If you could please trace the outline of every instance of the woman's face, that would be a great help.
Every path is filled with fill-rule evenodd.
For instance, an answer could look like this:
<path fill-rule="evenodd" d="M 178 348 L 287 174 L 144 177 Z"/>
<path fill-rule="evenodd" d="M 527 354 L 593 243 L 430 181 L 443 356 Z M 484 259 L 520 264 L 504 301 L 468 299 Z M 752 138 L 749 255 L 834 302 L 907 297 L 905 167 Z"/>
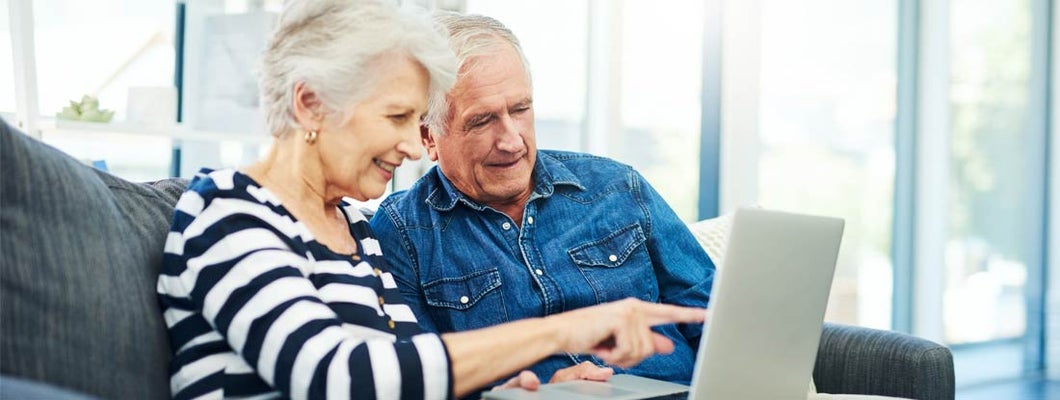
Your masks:
<path fill-rule="evenodd" d="M 406 158 L 417 160 L 422 154 L 419 131 L 420 119 L 426 110 L 429 82 L 428 74 L 420 64 L 403 55 L 387 55 L 368 66 L 375 75 L 374 87 L 369 89 L 367 97 L 353 107 L 352 113 L 348 110 L 332 113 L 324 119 L 318 140 L 315 145 L 319 147 L 324 176 L 331 192 L 363 201 L 381 196 L 392 178 L 394 170 Z"/>

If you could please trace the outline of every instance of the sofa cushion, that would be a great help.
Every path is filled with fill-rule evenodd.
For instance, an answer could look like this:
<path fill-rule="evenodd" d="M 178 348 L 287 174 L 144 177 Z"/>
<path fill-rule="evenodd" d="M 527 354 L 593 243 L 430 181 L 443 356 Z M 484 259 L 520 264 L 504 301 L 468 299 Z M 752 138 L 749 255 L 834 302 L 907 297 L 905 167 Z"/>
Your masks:
<path fill-rule="evenodd" d="M 0 119 L 0 210 L 0 355 L 0 373 L 48 383 L 105 398 L 140 399 L 169 398 L 168 365 L 170 354 L 166 333 L 154 292 L 162 253 L 175 202 L 187 184 L 182 180 L 173 179 L 147 184 L 135 184 L 85 166 L 61 152 L 8 127 Z"/>

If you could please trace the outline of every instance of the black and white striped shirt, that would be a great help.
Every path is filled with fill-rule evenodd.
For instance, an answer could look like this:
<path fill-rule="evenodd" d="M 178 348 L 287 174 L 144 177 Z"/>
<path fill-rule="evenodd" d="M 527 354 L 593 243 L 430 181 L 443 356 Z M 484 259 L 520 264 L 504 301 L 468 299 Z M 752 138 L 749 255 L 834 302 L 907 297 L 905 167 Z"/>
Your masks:
<path fill-rule="evenodd" d="M 157 288 L 174 355 L 171 365 L 171 389 L 174 399 L 238 397 L 312 399 L 450 399 L 452 380 L 446 348 L 437 335 L 422 333 L 412 312 L 403 302 L 365 217 L 352 207 L 341 208 L 358 243 L 358 254 L 338 254 L 317 242 L 305 226 L 290 214 L 274 195 L 237 170 L 201 170 L 177 204 L 173 224 L 166 243 L 163 265 Z"/>

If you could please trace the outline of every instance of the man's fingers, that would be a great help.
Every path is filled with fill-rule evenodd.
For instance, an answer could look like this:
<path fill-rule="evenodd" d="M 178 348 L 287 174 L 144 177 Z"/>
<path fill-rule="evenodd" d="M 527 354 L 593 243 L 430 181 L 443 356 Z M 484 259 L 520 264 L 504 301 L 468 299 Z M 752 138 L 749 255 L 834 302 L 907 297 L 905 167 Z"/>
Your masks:
<path fill-rule="evenodd" d="M 516 376 L 506 381 L 504 384 L 493 387 L 491 390 L 495 391 L 495 390 L 519 388 L 534 391 L 538 389 L 540 385 L 540 379 L 531 371 L 525 370 Z"/>
<path fill-rule="evenodd" d="M 608 368 L 598 367 L 593 364 L 593 368 L 588 370 L 581 378 L 582 379 L 593 381 L 601 381 L 601 382 L 609 380 L 614 374 L 613 368 L 607 367 Z"/>
<path fill-rule="evenodd" d="M 518 387 L 519 381 L 519 377 L 517 376 L 508 380 L 504 383 L 498 386 L 494 386 L 491 390 L 493 391 L 505 389 L 509 389 Z"/>
<path fill-rule="evenodd" d="M 558 370 L 550 379 L 550 383 L 555 383 L 581 379 L 581 380 L 602 381 L 606 381 L 612 376 L 614 372 L 612 368 L 602 367 L 596 365 L 588 361 L 584 361 L 576 365 Z"/>
<path fill-rule="evenodd" d="M 515 378 L 518 379 L 518 387 L 531 391 L 535 391 L 539 388 L 540 384 L 540 379 L 532 372 L 528 370 L 524 370 Z"/>

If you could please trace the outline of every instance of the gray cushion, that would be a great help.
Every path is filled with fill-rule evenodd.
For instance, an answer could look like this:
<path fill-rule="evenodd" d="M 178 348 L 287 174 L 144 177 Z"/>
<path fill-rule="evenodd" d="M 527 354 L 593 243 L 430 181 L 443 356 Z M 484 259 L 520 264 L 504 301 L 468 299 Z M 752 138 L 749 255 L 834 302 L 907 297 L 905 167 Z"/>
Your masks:
<path fill-rule="evenodd" d="M 187 182 L 171 179 L 150 184 L 134 184 L 85 166 L 59 151 L 11 129 L 0 120 L 0 159 L 3 165 L 0 180 L 0 330 L 0 373 L 48 383 L 105 398 L 136 399 L 169 398 L 168 363 L 170 352 L 154 289 L 165 239 L 172 216 L 172 208 Z"/>

